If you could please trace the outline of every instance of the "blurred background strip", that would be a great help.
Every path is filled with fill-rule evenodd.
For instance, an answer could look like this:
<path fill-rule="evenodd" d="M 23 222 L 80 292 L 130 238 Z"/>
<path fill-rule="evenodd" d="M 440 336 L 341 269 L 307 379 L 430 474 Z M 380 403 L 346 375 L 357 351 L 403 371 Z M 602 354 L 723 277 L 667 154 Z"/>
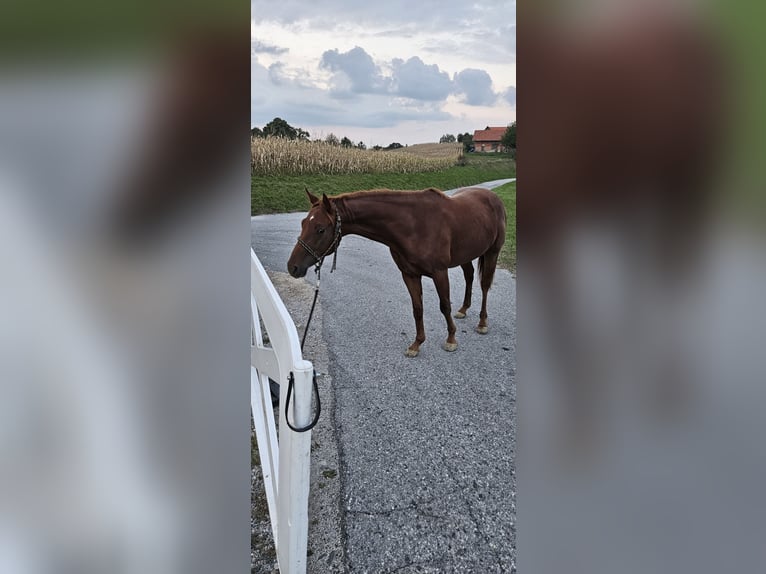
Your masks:
<path fill-rule="evenodd" d="M 197 573 L 246 571 L 249 561 L 249 257 L 249 5 L 241 0 L 218 2 L 49 3 L 9 1 L 3 4 L 0 31 L 0 258 L 3 270 L 0 339 L 0 571 L 20 574 L 64 572 Z"/>

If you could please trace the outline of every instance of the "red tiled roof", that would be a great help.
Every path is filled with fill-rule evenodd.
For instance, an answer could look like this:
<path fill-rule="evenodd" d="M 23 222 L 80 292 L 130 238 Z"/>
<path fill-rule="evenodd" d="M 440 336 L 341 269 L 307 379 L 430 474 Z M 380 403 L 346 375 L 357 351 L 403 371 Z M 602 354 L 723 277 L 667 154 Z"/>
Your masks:
<path fill-rule="evenodd" d="M 489 127 L 485 129 L 475 131 L 473 137 L 473 142 L 499 142 L 506 131 L 507 127 Z"/>

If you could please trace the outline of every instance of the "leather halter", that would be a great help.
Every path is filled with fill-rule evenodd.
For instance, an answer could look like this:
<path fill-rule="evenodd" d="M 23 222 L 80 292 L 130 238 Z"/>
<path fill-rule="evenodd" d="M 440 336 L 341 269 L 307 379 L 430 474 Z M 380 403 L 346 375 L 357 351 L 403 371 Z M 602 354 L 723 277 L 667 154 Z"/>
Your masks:
<path fill-rule="evenodd" d="M 333 260 L 333 264 L 331 269 L 331 273 L 336 269 L 337 251 L 341 238 L 341 218 L 336 209 L 335 228 L 334 237 L 332 242 L 328 247 L 323 254 L 319 255 L 315 250 L 299 237 L 297 241 L 315 260 L 314 264 L 317 272 L 318 272 L 322 265 L 325 257 L 334 249 L 335 249 Z"/>

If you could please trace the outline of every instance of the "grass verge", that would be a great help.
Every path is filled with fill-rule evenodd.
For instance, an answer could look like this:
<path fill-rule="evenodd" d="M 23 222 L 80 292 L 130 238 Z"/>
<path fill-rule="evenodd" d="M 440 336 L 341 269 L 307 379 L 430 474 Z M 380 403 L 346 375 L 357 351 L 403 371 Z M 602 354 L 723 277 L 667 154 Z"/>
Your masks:
<path fill-rule="evenodd" d="M 507 215 L 506 236 L 506 240 L 498 260 L 498 264 L 502 267 L 515 272 L 517 259 L 516 247 L 516 182 L 512 182 L 499 187 L 494 190 L 502 200 L 505 206 Z"/>

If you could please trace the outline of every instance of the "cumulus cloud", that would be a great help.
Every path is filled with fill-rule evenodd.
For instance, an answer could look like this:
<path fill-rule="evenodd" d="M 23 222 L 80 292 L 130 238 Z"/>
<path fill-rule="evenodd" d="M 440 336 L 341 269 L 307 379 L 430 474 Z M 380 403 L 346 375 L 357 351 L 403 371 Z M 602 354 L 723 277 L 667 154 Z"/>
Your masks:
<path fill-rule="evenodd" d="M 251 126 L 262 127 L 275 117 L 282 117 L 292 125 L 311 130 L 311 126 L 322 125 L 331 125 L 367 128 L 392 128 L 406 121 L 428 122 L 450 120 L 452 116 L 441 109 L 440 103 L 424 103 L 395 98 L 388 94 L 370 94 L 342 101 L 329 91 L 307 81 L 305 71 L 287 68 L 283 63 L 276 63 L 266 67 L 255 58 L 251 60 Z"/>
<path fill-rule="evenodd" d="M 325 51 L 322 56 L 320 63 L 320 67 L 336 73 L 333 79 L 333 90 L 336 96 L 342 96 L 349 93 L 366 94 L 385 93 L 388 89 L 390 80 L 382 75 L 380 69 L 375 63 L 370 55 L 363 49 L 358 46 L 342 54 L 336 49 Z"/>
<path fill-rule="evenodd" d="M 396 59 L 392 61 L 393 72 L 392 93 L 398 96 L 427 101 L 438 101 L 445 100 L 453 90 L 453 84 L 448 73 L 440 70 L 438 66 L 425 64 L 419 57 L 415 56 L 407 60 Z"/>
<path fill-rule="evenodd" d="M 407 60 L 395 59 L 386 65 L 391 69 L 391 76 L 384 75 L 381 68 L 363 48 L 357 46 L 347 52 L 341 52 L 337 49 L 324 51 L 319 66 L 334 73 L 331 82 L 333 96 L 337 98 L 347 98 L 355 94 L 386 94 L 421 101 L 443 101 L 452 93 L 454 85 L 447 72 L 442 71 L 436 64 L 427 64 L 416 56 Z"/>
<path fill-rule="evenodd" d="M 263 53 L 275 55 L 280 55 L 286 53 L 290 49 L 281 47 L 274 45 L 268 44 L 258 40 L 251 40 L 251 53 Z"/>
<path fill-rule="evenodd" d="M 358 46 L 346 52 L 341 52 L 337 49 L 325 51 L 320 61 L 320 67 L 333 73 L 331 80 L 331 95 L 337 99 L 350 99 L 360 94 L 383 94 L 423 102 L 443 102 L 452 94 L 462 95 L 467 104 L 475 106 L 491 105 L 496 102 L 498 95 L 492 90 L 492 79 L 487 71 L 478 69 L 466 69 L 456 74 L 452 80 L 446 71 L 441 70 L 438 65 L 425 63 L 421 58 L 415 56 L 405 60 L 397 58 L 383 64 L 390 72 L 390 76 L 383 73 L 382 69 L 364 49 Z"/>
<path fill-rule="evenodd" d="M 492 80 L 489 74 L 484 70 L 469 68 L 455 74 L 454 81 L 456 94 L 461 94 L 464 98 L 465 103 L 476 106 L 485 105 L 492 105 L 497 99 L 497 95 L 492 88 Z"/>

